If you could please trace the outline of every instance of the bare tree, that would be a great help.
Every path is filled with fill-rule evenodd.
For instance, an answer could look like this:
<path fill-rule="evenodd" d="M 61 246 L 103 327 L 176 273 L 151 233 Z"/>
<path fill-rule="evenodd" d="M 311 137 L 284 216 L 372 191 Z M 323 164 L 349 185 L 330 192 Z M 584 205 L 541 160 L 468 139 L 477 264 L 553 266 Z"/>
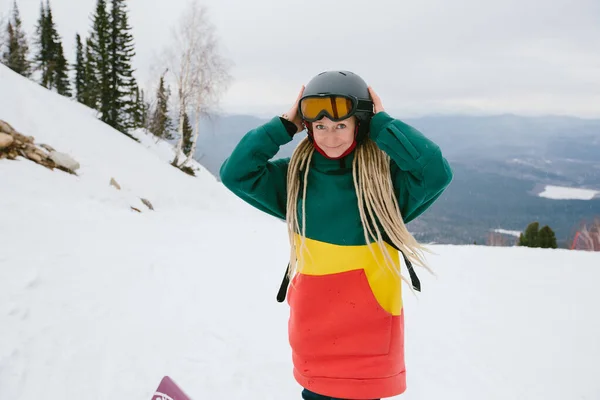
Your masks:
<path fill-rule="evenodd" d="M 209 21 L 207 8 L 197 0 L 192 0 L 182 15 L 176 29 L 172 33 L 172 40 L 165 52 L 165 56 L 176 87 L 178 112 L 178 128 L 179 138 L 173 163 L 176 167 L 182 167 L 189 162 L 195 153 L 200 127 L 200 121 L 203 116 L 209 115 L 210 111 L 216 106 L 220 97 L 226 89 L 231 78 L 229 74 L 230 63 L 219 53 L 218 42 L 215 28 Z M 187 111 L 194 119 L 195 123 L 192 141 L 192 151 L 180 165 L 180 157 L 184 156 L 182 151 L 183 143 L 183 131 L 184 115 Z"/>
<path fill-rule="evenodd" d="M 575 250 L 596 251 L 600 251 L 600 218 L 596 218 L 594 221 L 589 224 L 585 221 L 575 235 L 574 239 L 572 240 L 572 244 L 571 249 Z"/>
<path fill-rule="evenodd" d="M 508 240 L 507 237 L 502 234 L 498 232 L 490 232 L 487 237 L 487 238 L 486 242 L 487 246 L 506 247 L 510 245 Z"/>

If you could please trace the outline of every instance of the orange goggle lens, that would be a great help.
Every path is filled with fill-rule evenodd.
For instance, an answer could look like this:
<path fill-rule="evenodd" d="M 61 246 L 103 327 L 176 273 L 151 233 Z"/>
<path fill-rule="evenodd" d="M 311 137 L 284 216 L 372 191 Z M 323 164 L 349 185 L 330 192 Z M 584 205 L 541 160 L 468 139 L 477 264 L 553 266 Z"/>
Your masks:
<path fill-rule="evenodd" d="M 309 97 L 302 100 L 300 106 L 301 111 L 303 118 L 309 121 L 314 121 L 326 116 L 333 120 L 342 120 L 348 118 L 351 114 L 353 110 L 353 101 L 349 98 L 338 96 L 329 96 L 327 97 Z"/>

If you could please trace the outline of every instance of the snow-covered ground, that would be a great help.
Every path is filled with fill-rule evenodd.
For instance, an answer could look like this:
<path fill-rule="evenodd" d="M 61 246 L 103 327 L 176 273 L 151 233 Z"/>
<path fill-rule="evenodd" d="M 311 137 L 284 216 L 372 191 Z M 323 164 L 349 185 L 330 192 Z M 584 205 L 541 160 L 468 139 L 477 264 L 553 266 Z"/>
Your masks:
<path fill-rule="evenodd" d="M 0 161 L 0 400 L 54 400 L 118 398 L 148 400 L 163 376 L 168 374 L 194 399 L 300 399 L 300 387 L 293 381 L 287 333 L 287 305 L 274 301 L 288 257 L 286 226 L 242 203 L 204 170 L 193 178 L 168 165 L 171 149 L 144 136 L 140 145 L 97 121 L 87 108 L 54 94 L 0 66 L 0 87 L 11 96 L 0 96 L 0 117 L 22 132 L 71 155 L 82 164 L 77 177 L 44 168 L 26 160 Z M 405 290 L 408 391 L 401 399 L 490 400 L 523 399 L 532 400 L 599 399 L 598 361 L 600 357 L 600 320 L 597 309 L 600 302 L 600 254 L 574 251 L 472 246 L 433 246 L 429 259 L 438 277 L 420 272 L 424 291 L 417 298 Z M 140 196 L 149 199 L 156 209 L 153 213 L 139 203 Z M 121 192 L 108 185 L 111 176 L 122 186 Z M 139 207 L 143 213 L 133 212 L 129 206 Z"/>
<path fill-rule="evenodd" d="M 544 190 L 538 195 L 541 197 L 556 200 L 591 200 L 595 198 L 600 197 L 600 191 L 596 190 L 556 186 L 550 185 L 546 185 Z"/>

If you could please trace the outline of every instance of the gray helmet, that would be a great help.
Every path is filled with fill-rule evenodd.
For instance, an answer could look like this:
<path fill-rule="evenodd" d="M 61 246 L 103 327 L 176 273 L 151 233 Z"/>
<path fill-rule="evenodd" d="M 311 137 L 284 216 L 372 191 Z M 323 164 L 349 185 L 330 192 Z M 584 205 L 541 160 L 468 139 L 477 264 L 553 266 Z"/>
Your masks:
<path fill-rule="evenodd" d="M 308 123 L 326 116 L 332 119 L 344 119 L 353 115 L 357 118 L 359 126 L 357 140 L 359 142 L 367 137 L 371 118 L 373 115 L 373 103 L 370 97 L 367 84 L 361 77 L 350 71 L 327 71 L 319 74 L 313 78 L 306 84 L 305 89 L 299 103 L 299 112 L 308 128 Z M 351 99 L 352 104 L 352 108 L 348 114 L 336 115 L 332 115 L 323 109 L 319 114 L 313 115 L 309 118 L 302 113 L 302 103 L 304 99 L 312 97 L 327 97 L 329 96 L 339 96 Z"/>

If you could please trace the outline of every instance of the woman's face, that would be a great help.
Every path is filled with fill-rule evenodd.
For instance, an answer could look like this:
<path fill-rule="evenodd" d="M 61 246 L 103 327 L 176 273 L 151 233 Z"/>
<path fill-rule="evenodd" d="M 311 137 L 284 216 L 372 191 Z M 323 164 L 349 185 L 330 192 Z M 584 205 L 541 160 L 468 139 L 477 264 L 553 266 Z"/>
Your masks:
<path fill-rule="evenodd" d="M 325 116 L 324 118 L 312 123 L 313 137 L 317 145 L 326 153 L 328 157 L 335 158 L 340 156 L 353 144 L 355 137 L 355 133 L 356 121 L 355 117 L 351 117 L 345 120 L 337 122 L 332 121 Z"/>

